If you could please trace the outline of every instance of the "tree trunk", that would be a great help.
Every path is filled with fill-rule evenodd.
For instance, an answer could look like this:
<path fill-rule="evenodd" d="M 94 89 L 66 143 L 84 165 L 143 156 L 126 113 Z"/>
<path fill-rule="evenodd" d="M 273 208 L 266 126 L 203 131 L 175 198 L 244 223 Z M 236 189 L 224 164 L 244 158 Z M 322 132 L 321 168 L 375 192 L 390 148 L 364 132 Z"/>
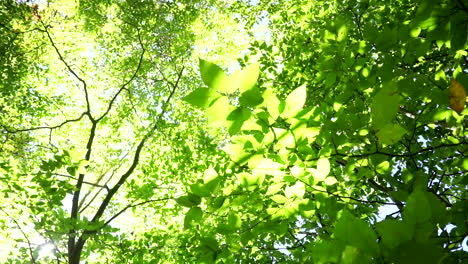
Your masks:
<path fill-rule="evenodd" d="M 73 250 L 69 250 L 68 254 L 69 264 L 79 264 L 80 262 L 82 250 L 84 245 L 86 241 L 86 239 L 84 239 L 81 237 L 80 237 L 73 248 L 71 249 Z"/>

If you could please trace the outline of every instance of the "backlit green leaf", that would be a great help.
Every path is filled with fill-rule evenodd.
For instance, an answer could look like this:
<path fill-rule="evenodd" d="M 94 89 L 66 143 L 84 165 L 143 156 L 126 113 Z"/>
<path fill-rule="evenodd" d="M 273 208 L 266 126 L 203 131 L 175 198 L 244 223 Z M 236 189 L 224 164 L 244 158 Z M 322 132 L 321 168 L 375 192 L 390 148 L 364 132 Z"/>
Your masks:
<path fill-rule="evenodd" d="M 276 96 L 273 92 L 272 89 L 267 89 L 264 94 L 263 97 L 265 98 L 265 102 L 268 112 L 271 116 L 272 118 L 276 120 L 279 116 L 280 115 L 279 108 L 280 102 Z"/>
<path fill-rule="evenodd" d="M 198 88 L 183 98 L 183 100 L 189 103 L 194 106 L 202 108 L 206 108 L 210 106 L 210 105 L 215 99 L 219 97 L 219 96 L 213 89 L 205 88 Z"/>
<path fill-rule="evenodd" d="M 282 111 L 281 116 L 285 118 L 289 118 L 293 117 L 302 110 L 303 107 L 305 103 L 307 94 L 306 86 L 307 85 L 303 84 L 288 95 L 285 102 L 286 102 L 285 108 L 283 112 Z"/>
<path fill-rule="evenodd" d="M 236 78 L 240 78 L 240 84 L 239 88 L 241 92 L 247 91 L 253 88 L 255 85 L 257 81 L 259 73 L 259 65 L 258 63 L 254 63 L 249 65 L 243 69 L 242 70 L 240 74 L 240 76 L 236 76 Z"/>
<path fill-rule="evenodd" d="M 219 85 L 226 79 L 226 76 L 223 70 L 218 66 L 210 62 L 206 61 L 202 59 L 199 59 L 199 64 L 201 76 L 204 83 L 209 87 L 215 89 L 213 90 L 217 90 Z"/>

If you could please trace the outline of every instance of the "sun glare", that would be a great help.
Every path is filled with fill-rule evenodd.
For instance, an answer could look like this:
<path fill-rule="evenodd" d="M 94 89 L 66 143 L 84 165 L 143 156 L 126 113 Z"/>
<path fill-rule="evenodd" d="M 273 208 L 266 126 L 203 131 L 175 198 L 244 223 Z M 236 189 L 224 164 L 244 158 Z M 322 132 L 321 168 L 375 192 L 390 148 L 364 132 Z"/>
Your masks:
<path fill-rule="evenodd" d="M 54 252 L 55 246 L 51 243 L 47 243 L 42 245 L 39 247 L 38 259 L 41 259 L 47 257 L 52 257 L 54 256 Z"/>

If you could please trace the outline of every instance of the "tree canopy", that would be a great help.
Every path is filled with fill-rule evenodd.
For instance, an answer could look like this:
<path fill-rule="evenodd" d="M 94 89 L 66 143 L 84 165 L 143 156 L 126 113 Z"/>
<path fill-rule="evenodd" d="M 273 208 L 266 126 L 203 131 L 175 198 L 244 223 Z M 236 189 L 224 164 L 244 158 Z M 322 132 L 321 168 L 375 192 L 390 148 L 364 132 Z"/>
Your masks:
<path fill-rule="evenodd" d="M 130 0 L 4 0 L 0 5 L 0 263 L 428 263 L 465 263 L 468 258 L 468 111 L 465 107 L 468 82 L 468 3 L 463 0 L 355 0 L 321 1 L 285 0 L 274 1 L 188 0 L 184 1 Z"/>

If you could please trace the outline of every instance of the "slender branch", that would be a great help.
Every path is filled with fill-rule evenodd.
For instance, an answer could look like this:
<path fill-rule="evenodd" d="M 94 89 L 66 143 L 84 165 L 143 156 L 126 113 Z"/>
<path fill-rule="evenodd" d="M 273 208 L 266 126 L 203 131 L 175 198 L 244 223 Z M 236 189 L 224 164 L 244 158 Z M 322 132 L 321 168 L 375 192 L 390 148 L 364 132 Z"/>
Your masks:
<path fill-rule="evenodd" d="M 429 189 L 429 192 L 433 193 L 441 202 L 445 204 L 446 207 L 452 207 L 452 204 L 448 201 L 444 199 L 439 195 L 437 194 L 435 190 Z"/>
<path fill-rule="evenodd" d="M 85 184 L 96 187 L 104 189 L 109 190 L 109 189 L 107 185 L 98 185 L 100 184 L 84 181 L 83 180 L 83 184 Z M 74 177 L 69 175 L 57 173 L 52 174 L 54 175 L 64 177 L 71 178 L 69 179 L 79 180 Z"/>
<path fill-rule="evenodd" d="M 136 68 L 131 77 L 124 83 L 113 97 L 109 103 L 107 108 L 105 112 L 98 118 L 95 120 L 98 122 L 106 116 L 112 108 L 113 105 L 115 101 L 119 95 L 123 90 L 128 90 L 126 87 L 135 79 L 141 67 L 143 61 L 144 55 L 146 51 L 142 42 L 139 30 L 137 29 L 139 42 L 142 49 L 137 67 Z"/>
<path fill-rule="evenodd" d="M 349 5 L 348 7 L 350 11 L 353 15 L 355 18 L 355 20 L 359 34 L 360 34 L 360 38 L 363 39 L 364 39 L 362 30 L 361 21 L 361 15 L 356 14 L 351 6 Z"/>
<path fill-rule="evenodd" d="M 5 214 L 13 221 L 20 231 L 25 238 L 27 242 L 30 255 L 31 259 L 31 263 L 35 264 L 36 262 L 36 260 L 33 254 L 32 245 L 28 237 L 24 231 L 21 227 L 17 220 L 9 215 L 1 206 L 0 209 L 4 214 Z"/>
<path fill-rule="evenodd" d="M 133 161 L 131 165 L 127 171 L 122 175 L 117 183 L 108 193 L 101 204 L 93 218 L 91 222 L 97 222 L 100 218 L 104 212 L 110 202 L 110 201 L 115 194 L 124 183 L 128 177 L 132 174 L 134 170 L 137 166 L 139 162 L 140 154 L 146 142 L 154 133 L 158 127 L 160 121 L 163 117 L 166 111 L 169 102 L 173 96 L 178 85 L 180 79 L 182 75 L 184 68 L 182 68 L 178 76 L 178 78 L 170 94 L 163 105 L 162 110 L 150 131 L 144 136 L 138 145 L 136 149 Z"/>
<path fill-rule="evenodd" d="M 6 127 L 3 124 L 2 126 L 4 130 L 8 133 L 14 133 L 25 132 L 43 129 L 48 129 L 53 130 L 61 127 L 68 123 L 80 121 L 86 114 L 88 113 L 84 112 L 78 118 L 72 119 L 68 119 L 61 123 L 57 125 L 53 126 L 42 126 L 30 128 L 20 129 L 11 130 Z"/>
<path fill-rule="evenodd" d="M 392 190 L 383 186 L 380 185 L 372 179 L 369 179 L 368 181 L 374 188 L 379 190 L 387 195 L 394 203 L 398 208 L 400 211 L 403 210 L 404 204 L 400 201 L 392 196 L 391 192 Z"/>
<path fill-rule="evenodd" d="M 86 107 L 88 115 L 91 117 L 91 112 L 89 98 L 87 87 L 87 83 L 76 73 L 66 61 L 59 50 L 54 41 L 47 27 L 42 20 L 39 20 L 43 27 L 44 27 L 44 31 L 60 59 L 64 64 L 70 73 L 78 80 L 82 83 L 84 92 L 85 93 Z M 35 11 L 36 13 L 37 15 L 37 11 Z"/>
<path fill-rule="evenodd" d="M 166 111 L 169 102 L 173 96 L 175 92 L 183 72 L 184 66 L 181 70 L 170 94 L 166 100 L 162 108 L 162 111 L 159 116 L 151 130 L 145 135 L 138 145 L 136 149 L 134 159 L 132 163 L 127 172 L 123 174 L 118 182 L 108 193 L 101 204 L 93 218 L 90 222 L 96 223 L 100 218 L 103 214 L 108 205 L 115 194 L 123 184 L 126 180 L 133 172 L 139 162 L 140 154 L 143 148 L 145 143 L 154 133 L 158 127 L 159 122 L 163 117 Z M 76 244 L 73 236 L 73 241 L 71 253 L 69 257 L 70 263 L 77 263 L 79 259 L 82 249 L 87 239 L 86 232 L 77 239 Z M 70 246 L 70 242 L 71 238 L 69 241 L 69 248 Z"/>
<path fill-rule="evenodd" d="M 325 158 L 329 158 L 337 156 L 355 158 L 364 158 L 370 156 L 370 155 L 379 154 L 391 157 L 410 157 L 424 153 L 442 148 L 451 147 L 455 147 L 464 145 L 468 145 L 468 142 L 463 141 L 459 143 L 449 144 L 443 144 L 436 146 L 426 148 L 410 153 L 399 154 L 382 152 L 378 150 L 372 152 L 360 154 L 348 154 L 338 153 L 332 154 Z M 324 157 L 317 157 L 316 160 L 317 160 Z M 314 160 L 316 159 L 311 159 Z"/>
<path fill-rule="evenodd" d="M 327 190 L 321 190 L 314 187 L 307 182 L 305 181 L 299 180 L 302 182 L 306 185 L 311 188 L 315 191 L 322 192 L 340 199 L 349 199 L 358 202 L 362 203 L 377 204 L 393 205 L 397 205 L 396 203 L 392 203 L 379 201 L 375 201 L 363 200 L 359 199 L 349 196 L 344 196 L 336 194 L 333 193 Z"/>
<path fill-rule="evenodd" d="M 306 248 L 302 242 L 294 235 L 290 229 L 288 229 L 288 233 L 296 240 L 297 244 L 298 245 L 302 247 L 303 249 L 307 249 Z"/>
<path fill-rule="evenodd" d="M 281 247 L 255 247 L 247 246 L 244 248 L 250 249 L 257 248 L 255 249 L 270 251 L 290 250 L 299 248 L 302 245 L 293 245 L 295 246 Z"/>
<path fill-rule="evenodd" d="M 91 192 L 91 190 L 84 196 L 80 203 L 79 208 L 81 208 L 79 212 L 80 213 L 84 212 L 93 202 L 95 200 L 102 190 L 103 189 L 99 189 L 95 194 L 85 206 L 83 206 L 87 197 L 88 197 Z M 128 153 L 128 151 L 119 161 L 119 163 L 117 167 L 113 169 L 111 174 L 103 185 L 107 187 L 107 191 L 110 191 L 108 187 L 107 186 L 115 174 L 118 169 L 120 169 L 123 164 L 122 161 L 127 157 Z M 111 168 L 110 167 L 107 171 L 98 178 L 97 182 L 100 182 L 103 177 L 108 173 Z"/>
<path fill-rule="evenodd" d="M 149 200 L 142 202 L 134 204 L 130 204 L 126 206 L 113 216 L 105 222 L 101 228 L 105 227 L 106 226 L 112 221 L 123 213 L 127 210 L 131 208 L 132 208 L 149 203 L 156 202 L 165 201 L 170 200 L 175 198 L 172 197 L 169 197 L 165 198 L 157 199 L 153 200 Z"/>

